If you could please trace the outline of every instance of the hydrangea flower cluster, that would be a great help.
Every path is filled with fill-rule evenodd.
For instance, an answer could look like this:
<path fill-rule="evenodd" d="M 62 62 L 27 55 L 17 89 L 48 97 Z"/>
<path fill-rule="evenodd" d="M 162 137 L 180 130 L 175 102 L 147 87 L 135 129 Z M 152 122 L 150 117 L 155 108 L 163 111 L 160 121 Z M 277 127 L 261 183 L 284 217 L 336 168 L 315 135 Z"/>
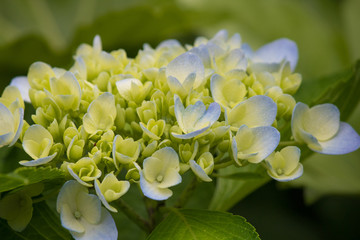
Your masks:
<path fill-rule="evenodd" d="M 293 98 L 301 83 L 301 75 L 294 72 L 298 58 L 297 46 L 292 40 L 280 39 L 266 45 L 255 51 L 241 41 L 240 35 L 236 34 L 229 38 L 227 32 L 223 30 L 210 39 L 202 37 L 196 39 L 193 45 L 182 46 L 177 40 L 168 40 L 161 43 L 155 48 L 145 44 L 135 58 L 129 58 L 123 49 L 110 52 L 103 51 L 100 37 L 96 36 L 92 46 L 83 43 L 77 50 L 74 64 L 69 70 L 54 68 L 43 62 L 37 62 L 31 65 L 27 78 L 18 78 L 4 92 L 0 100 L 0 146 L 11 145 L 19 141 L 30 158 L 19 162 L 24 166 L 49 166 L 63 169 L 71 180 L 65 183 L 58 196 L 56 209 L 60 214 L 62 226 L 69 230 L 75 239 L 117 239 L 117 232 L 114 221 L 108 211 L 118 212 L 111 204 L 127 192 L 131 184 L 138 184 L 146 197 L 156 200 L 165 200 L 173 195 L 171 187 L 181 183 L 183 174 L 189 170 L 201 181 L 212 182 L 212 171 L 231 165 L 259 164 L 264 167 L 271 178 L 280 181 L 288 181 L 301 177 L 303 170 L 299 145 L 304 144 L 314 151 L 326 154 L 344 154 L 357 150 L 360 145 L 360 137 L 350 125 L 341 121 L 338 108 L 331 104 L 318 105 L 311 108 Z M 36 111 L 32 116 L 33 124 L 24 121 L 24 99 L 31 102 Z M 280 141 L 289 141 L 281 136 L 280 129 L 287 125 L 291 126 L 293 141 L 288 144 L 279 145 Z"/>

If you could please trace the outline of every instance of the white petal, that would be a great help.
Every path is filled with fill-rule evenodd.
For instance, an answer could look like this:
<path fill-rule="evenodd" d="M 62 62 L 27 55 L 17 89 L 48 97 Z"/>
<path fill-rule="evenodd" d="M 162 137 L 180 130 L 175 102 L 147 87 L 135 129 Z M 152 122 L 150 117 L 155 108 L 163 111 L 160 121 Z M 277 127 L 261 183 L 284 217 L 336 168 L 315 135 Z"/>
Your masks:
<path fill-rule="evenodd" d="M 301 129 L 303 129 L 302 120 L 304 115 L 309 109 L 309 108 L 306 104 L 299 102 L 295 105 L 292 115 L 291 124 L 292 134 L 295 140 L 301 143 L 304 142 L 304 139 L 302 139 L 301 134 Z"/>
<path fill-rule="evenodd" d="M 168 168 L 165 173 L 164 176 L 163 181 L 157 185 L 159 188 L 163 188 L 163 189 L 167 188 L 180 184 L 182 180 L 181 176 L 179 173 L 179 169 L 169 168 Z"/>
<path fill-rule="evenodd" d="M 49 162 L 54 159 L 57 154 L 57 152 L 49 156 L 41 158 L 37 158 L 39 159 L 29 161 L 25 160 L 20 161 L 19 164 L 23 165 L 24 166 L 37 166 L 45 164 Z"/>
<path fill-rule="evenodd" d="M 100 183 L 98 179 L 96 179 L 94 185 L 94 186 L 96 193 L 100 200 L 107 209 L 112 212 L 118 212 L 117 209 L 110 205 L 106 200 L 100 189 Z"/>
<path fill-rule="evenodd" d="M 70 232 L 75 239 L 78 240 L 97 240 L 101 239 L 108 240 L 117 240 L 118 236 L 118 233 L 115 222 L 113 218 L 109 212 L 104 208 L 102 206 L 101 211 L 101 220 L 99 224 L 95 225 L 88 223 L 87 221 L 82 218 L 81 222 L 85 228 L 85 232 L 83 233 Z"/>
<path fill-rule="evenodd" d="M 168 84 L 171 92 L 174 93 L 178 94 L 182 97 L 185 97 L 187 94 L 187 92 L 181 83 L 177 78 L 172 76 L 168 76 L 167 79 Z"/>
<path fill-rule="evenodd" d="M 204 132 L 211 127 L 209 126 L 206 127 L 201 129 L 200 129 L 190 133 L 184 134 L 171 133 L 175 138 L 182 139 L 190 139 L 194 137 L 199 135 Z"/>
<path fill-rule="evenodd" d="M 308 110 L 304 115 L 302 120 L 303 126 L 305 131 L 310 133 L 314 136 L 320 141 L 324 141 L 329 139 L 333 137 L 337 132 L 339 128 L 340 122 L 340 111 L 335 105 L 331 104 L 320 104 L 322 105 L 317 105 Z"/>
<path fill-rule="evenodd" d="M 260 127 L 252 128 L 250 129 L 254 137 L 252 144 L 249 148 L 240 153 L 245 154 L 251 154 L 249 155 L 250 157 L 253 153 L 254 155 L 254 156 L 247 159 L 249 162 L 253 163 L 257 163 L 261 161 L 271 154 L 276 148 L 278 146 L 280 139 L 280 134 L 278 130 L 276 128 L 268 126 L 262 126 L 264 127 Z M 247 130 L 245 125 L 244 125 L 239 128 L 237 135 L 242 131 L 246 131 Z M 256 156 L 254 153 L 257 153 Z"/>
<path fill-rule="evenodd" d="M 344 154 L 352 152 L 356 150 L 360 147 L 360 137 L 356 131 L 347 123 L 341 121 L 339 130 L 335 137 L 327 141 L 319 141 L 319 145 L 320 144 L 322 149 L 321 150 L 311 149 L 313 150 L 320 153 L 333 155 Z"/>
<path fill-rule="evenodd" d="M 83 192 L 88 193 L 88 189 L 80 184 L 74 180 L 69 180 L 61 188 L 57 198 L 56 208 L 59 214 L 61 210 L 61 206 L 64 204 L 68 204 L 71 209 L 72 210 L 76 209 L 76 200 L 75 202 L 76 197 L 79 192 Z"/>
<path fill-rule="evenodd" d="M 192 53 L 188 52 L 177 57 L 168 64 L 166 68 L 166 75 L 167 77 L 171 76 L 177 78 L 181 84 L 182 83 L 183 83 L 189 74 L 194 73 L 196 73 L 196 77 L 194 87 L 195 88 L 199 87 L 202 83 L 204 79 L 205 71 L 204 66 L 200 58 L 196 55 Z"/>
<path fill-rule="evenodd" d="M 75 218 L 74 213 L 68 204 L 64 204 L 61 206 L 60 217 L 61 223 L 63 227 L 69 230 L 74 232 L 83 233 L 85 230 L 84 226 L 80 223 L 80 221 Z"/>
<path fill-rule="evenodd" d="M 282 38 L 274 41 L 263 46 L 255 52 L 253 57 L 252 60 L 253 62 L 268 63 L 279 63 L 284 60 L 290 62 L 292 72 L 295 68 L 297 64 L 298 58 L 298 51 L 296 43 L 288 39 L 284 38 Z"/>
<path fill-rule="evenodd" d="M 217 121 L 220 116 L 221 112 L 221 108 L 219 104 L 215 102 L 214 102 L 212 103 L 211 103 L 205 113 L 196 123 L 196 127 L 202 127 L 211 126 Z"/>
<path fill-rule="evenodd" d="M 303 173 L 303 166 L 300 162 L 298 166 L 295 170 L 291 175 L 288 175 L 276 176 L 269 170 L 267 171 L 269 176 L 275 180 L 282 182 L 285 182 L 293 180 L 299 178 Z"/>
<path fill-rule="evenodd" d="M 179 41 L 174 39 L 170 39 L 168 40 L 162 41 L 156 48 L 156 50 L 163 48 L 167 48 L 182 47 Z"/>
<path fill-rule="evenodd" d="M 13 139 L 9 145 L 9 147 L 13 146 L 19 138 L 22 131 L 23 126 L 24 122 L 24 109 L 20 108 L 18 110 L 19 115 L 18 113 L 19 123 L 17 127 L 17 130 Z"/>
<path fill-rule="evenodd" d="M 228 116 L 228 120 L 230 125 L 237 127 L 239 127 L 244 124 L 251 128 L 261 126 L 270 126 L 275 120 L 277 112 L 277 106 L 275 102 L 269 97 L 262 95 L 258 95 L 250 98 L 236 105 L 233 109 L 229 111 Z"/>
<path fill-rule="evenodd" d="M 211 58 L 207 47 L 203 44 L 200 45 L 200 46 L 192 48 L 189 52 L 193 53 L 199 57 L 202 61 L 205 68 L 211 68 Z"/>
<path fill-rule="evenodd" d="M 172 196 L 172 191 L 169 189 L 159 188 L 154 184 L 147 182 L 142 173 L 141 171 L 140 173 L 140 186 L 144 195 L 149 198 L 155 200 L 165 200 Z"/>
<path fill-rule="evenodd" d="M 78 210 L 81 214 L 86 220 L 88 222 L 95 225 L 99 223 L 101 218 L 101 202 L 97 196 L 92 194 L 90 194 L 83 192 L 79 192 L 76 199 L 77 203 Z"/>
<path fill-rule="evenodd" d="M 29 93 L 30 85 L 26 76 L 20 76 L 12 79 L 10 83 L 10 86 L 16 86 L 19 90 L 24 101 L 29 103 L 31 102 L 30 100 Z"/>
<path fill-rule="evenodd" d="M 195 175 L 201 179 L 203 181 L 207 182 L 211 182 L 212 180 L 205 172 L 201 167 L 201 166 L 197 164 L 194 160 L 190 160 L 190 162 L 189 160 L 190 166 Z"/>
<path fill-rule="evenodd" d="M 130 100 L 132 99 L 131 94 L 131 88 L 132 84 L 134 84 L 140 87 L 141 86 L 143 86 L 142 82 L 138 79 L 134 78 L 128 78 L 116 82 L 116 86 L 118 91 L 121 96 L 122 97 L 129 101 Z"/>

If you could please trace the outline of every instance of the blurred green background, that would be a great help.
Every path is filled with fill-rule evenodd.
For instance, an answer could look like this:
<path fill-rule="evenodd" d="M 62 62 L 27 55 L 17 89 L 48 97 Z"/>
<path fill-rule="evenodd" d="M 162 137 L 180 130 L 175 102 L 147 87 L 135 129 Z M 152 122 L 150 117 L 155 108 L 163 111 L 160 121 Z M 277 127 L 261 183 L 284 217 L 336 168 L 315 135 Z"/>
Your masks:
<path fill-rule="evenodd" d="M 0 86 L 2 90 L 14 76 L 25 75 L 30 64 L 36 61 L 43 61 L 55 67 L 67 68 L 73 64 L 72 58 L 78 45 L 83 42 L 90 43 L 97 33 L 101 36 L 104 49 L 109 51 L 121 48 L 125 49 L 130 57 L 134 57 L 145 42 L 155 47 L 161 41 L 172 38 L 178 39 L 183 43 L 192 43 L 197 36 L 212 37 L 219 29 L 227 29 L 231 35 L 237 32 L 241 34 L 243 42 L 247 42 L 255 49 L 263 44 L 278 38 L 287 37 L 297 42 L 299 49 L 299 62 L 296 71 L 303 75 L 303 81 L 312 81 L 349 69 L 360 56 L 360 0 L 224 0 L 220 1 L 198 0 L 76 0 L 0 0 Z M 291 184 L 281 185 L 271 182 L 254 193 L 237 205 L 231 211 L 247 218 L 256 228 L 263 239 L 360 239 L 360 231 L 358 227 L 358 217 L 360 213 L 360 150 L 344 156 L 327 156 L 315 154 L 304 164 L 305 171 L 303 177 Z M 360 133 L 360 110 L 359 105 L 348 122 Z M 353 102 L 354 108 L 359 102 Z"/>

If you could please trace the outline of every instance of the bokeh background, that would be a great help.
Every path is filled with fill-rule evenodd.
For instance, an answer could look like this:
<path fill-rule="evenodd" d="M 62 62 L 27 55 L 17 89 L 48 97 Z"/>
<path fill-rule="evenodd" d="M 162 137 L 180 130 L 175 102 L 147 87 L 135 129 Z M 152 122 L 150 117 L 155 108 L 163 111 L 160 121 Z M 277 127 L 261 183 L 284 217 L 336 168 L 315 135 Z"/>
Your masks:
<path fill-rule="evenodd" d="M 0 0 L 0 85 L 1 91 L 14 76 L 26 75 L 29 65 L 36 61 L 43 61 L 54 67 L 69 68 L 73 62 L 72 56 L 80 43 L 91 43 L 93 38 L 97 33 L 101 36 L 104 49 L 109 51 L 121 48 L 125 49 L 130 57 L 134 57 L 145 42 L 154 47 L 163 40 L 173 38 L 180 40 L 184 44 L 193 42 L 197 36 L 212 36 L 221 29 L 227 29 L 230 34 L 238 32 L 242 37 L 242 41 L 250 44 L 254 49 L 277 38 L 286 37 L 295 41 L 299 48 L 299 62 L 296 71 L 302 74 L 304 82 L 310 82 L 345 71 L 354 65 L 356 60 L 360 58 L 360 0 L 354 0 L 211 0 L 50 0 Z M 257 229 L 262 239 L 360 239 L 359 217 L 360 213 L 360 155 L 359 151 L 343 156 L 327 156 L 315 154 L 304 163 L 305 173 L 300 179 L 290 184 L 279 184 L 272 182 L 262 187 L 231 209 L 232 212 L 246 217 Z M 347 121 L 360 133 L 360 109 L 357 102 L 353 102 L 355 111 Z"/>

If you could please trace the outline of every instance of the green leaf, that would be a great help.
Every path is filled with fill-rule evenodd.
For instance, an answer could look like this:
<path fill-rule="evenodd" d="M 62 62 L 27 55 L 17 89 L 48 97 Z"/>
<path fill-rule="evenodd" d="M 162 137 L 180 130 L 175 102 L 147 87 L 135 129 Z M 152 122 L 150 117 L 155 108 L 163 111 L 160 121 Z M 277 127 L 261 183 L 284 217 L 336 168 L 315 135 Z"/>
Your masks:
<path fill-rule="evenodd" d="M 260 239 L 253 226 L 248 223 L 243 217 L 230 214 L 231 213 L 204 210 L 186 209 L 182 209 L 170 208 L 171 214 L 159 224 L 147 239 L 150 240 L 154 239 L 159 240 L 171 239 L 174 240 L 188 240 L 211 239 L 253 240 Z"/>
<path fill-rule="evenodd" d="M 47 181 L 62 178 L 64 178 L 64 172 L 60 169 L 48 167 L 37 167 L 39 168 L 31 167 L 22 167 L 15 170 L 14 172 L 6 174 L 0 174 L 0 192 L 8 191 L 23 186 L 28 185 L 46 180 Z"/>
<path fill-rule="evenodd" d="M 15 240 L 20 239 L 31 240 L 35 239 L 40 240 L 50 240 L 54 239 L 65 240 L 72 239 L 72 238 L 68 231 L 61 226 L 60 222 L 60 218 L 53 213 L 44 201 L 33 205 L 34 210 L 33 212 L 33 216 L 29 224 L 24 231 L 20 232 L 16 232 L 11 229 L 8 225 L 5 220 L 1 219 L 0 222 L 0 232 L 9 240 Z"/>
<path fill-rule="evenodd" d="M 352 68 L 341 73 L 317 80 L 318 81 L 311 81 L 303 82 L 299 91 L 295 96 L 296 101 L 303 101 L 311 105 L 314 105 L 326 103 L 332 103 L 336 105 L 340 110 L 342 119 L 347 119 L 353 111 L 359 101 L 360 81 L 360 60 L 355 63 L 356 64 Z"/>
<path fill-rule="evenodd" d="M 232 166 L 219 170 L 219 175 L 236 175 L 240 176 L 245 174 L 245 175 L 253 175 L 264 176 L 257 178 L 243 178 L 243 180 L 239 178 L 237 179 L 220 178 L 217 180 L 216 189 L 210 204 L 209 209 L 214 210 L 222 211 L 226 211 L 250 193 L 258 188 L 271 179 L 267 176 L 263 167 L 259 165 L 254 164 L 250 164 L 239 168 Z"/>
<path fill-rule="evenodd" d="M 234 172 L 236 173 L 228 174 L 212 174 L 212 176 L 219 178 L 233 179 L 244 180 L 254 180 L 265 177 L 264 176 L 264 175 L 258 173 L 248 172 Z"/>

